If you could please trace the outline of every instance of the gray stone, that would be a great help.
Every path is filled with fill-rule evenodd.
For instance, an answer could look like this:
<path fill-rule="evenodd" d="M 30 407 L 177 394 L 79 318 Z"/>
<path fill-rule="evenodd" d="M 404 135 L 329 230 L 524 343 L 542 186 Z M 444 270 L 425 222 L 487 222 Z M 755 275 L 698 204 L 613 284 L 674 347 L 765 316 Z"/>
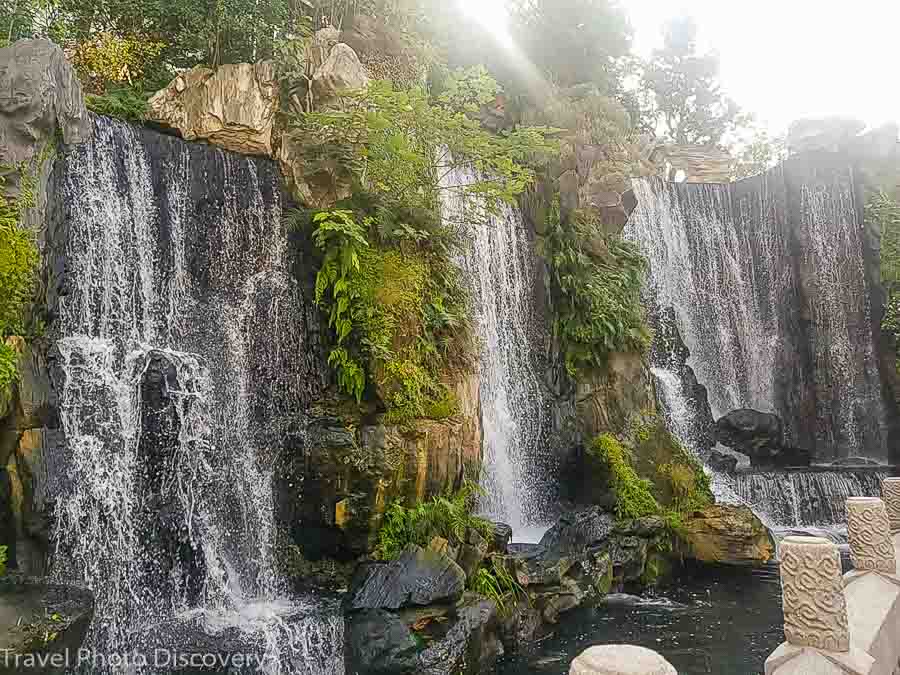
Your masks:
<path fill-rule="evenodd" d="M 467 541 L 460 546 L 456 559 L 468 579 L 479 568 L 489 552 L 490 542 L 473 530 L 467 531 Z"/>
<path fill-rule="evenodd" d="M 453 623 L 442 638 L 432 643 L 419 655 L 417 672 L 426 675 L 479 675 L 479 673 L 492 672 L 499 657 L 503 655 L 503 646 L 498 637 L 499 625 L 497 607 L 493 601 L 474 598 L 463 603 L 457 610 Z"/>
<path fill-rule="evenodd" d="M 574 564 L 573 560 L 567 556 L 561 556 L 549 551 L 541 545 L 529 544 L 514 544 L 509 546 L 509 553 L 514 562 L 514 568 L 517 581 L 523 586 L 538 585 L 557 585 L 561 583 L 564 576 Z"/>
<path fill-rule="evenodd" d="M 568 675 L 677 675 L 675 668 L 659 654 L 643 647 L 631 645 L 603 645 L 589 648 L 578 656 L 572 663 Z"/>
<path fill-rule="evenodd" d="M 347 611 L 366 609 L 395 609 L 414 606 L 423 606 L 435 603 L 454 602 L 461 597 L 465 588 L 466 577 L 459 565 L 445 555 L 415 546 L 409 546 L 398 559 L 389 563 L 376 563 L 359 566 L 344 601 Z"/>
<path fill-rule="evenodd" d="M 40 150 L 43 144 L 59 130 L 65 144 L 79 143 L 91 137 L 91 125 L 79 82 L 73 69 L 58 46 L 47 40 L 20 40 L 0 50 L 0 164 L 16 165 L 22 162 L 30 162 Z"/>
<path fill-rule="evenodd" d="M 715 437 L 719 444 L 748 456 L 753 465 L 766 466 L 805 466 L 810 464 L 810 453 L 805 450 L 789 447 L 786 444 L 781 420 L 778 416 L 749 409 L 739 409 L 728 413 L 715 422 Z"/>
<path fill-rule="evenodd" d="M 548 552 L 553 552 L 562 555 L 580 555 L 588 548 L 603 543 L 613 531 L 615 523 L 614 516 L 601 507 L 596 506 L 580 507 L 562 515 L 557 522 L 543 536 L 540 543 Z"/>
<path fill-rule="evenodd" d="M 491 552 L 506 554 L 508 549 L 508 545 L 512 537 L 512 529 L 510 526 L 503 523 L 493 523 L 494 527 L 494 532 L 493 539 L 491 543 Z"/>
<path fill-rule="evenodd" d="M 750 469 L 751 465 L 750 457 L 740 452 L 731 449 L 720 444 L 717 444 L 710 453 L 705 462 L 711 469 L 732 473 Z"/>
<path fill-rule="evenodd" d="M 348 616 L 346 620 L 345 643 L 345 659 L 347 675 L 403 675 L 416 672 L 418 650 L 416 641 L 406 624 L 395 614 L 382 610 L 366 610 Z"/>

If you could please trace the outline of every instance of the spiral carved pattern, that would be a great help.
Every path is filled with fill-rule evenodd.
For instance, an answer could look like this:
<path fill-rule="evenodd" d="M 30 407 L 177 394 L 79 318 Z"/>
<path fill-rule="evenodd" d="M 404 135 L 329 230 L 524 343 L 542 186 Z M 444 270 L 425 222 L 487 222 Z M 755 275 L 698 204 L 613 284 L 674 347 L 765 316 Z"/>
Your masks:
<path fill-rule="evenodd" d="M 851 498 L 847 499 L 848 529 L 852 562 L 857 570 L 878 571 L 892 574 L 896 572 L 895 552 L 890 532 L 890 525 L 884 502 L 876 498 Z"/>
<path fill-rule="evenodd" d="M 882 484 L 883 499 L 885 503 L 892 532 L 900 531 L 900 478 L 886 478 Z"/>
<path fill-rule="evenodd" d="M 821 538 L 792 536 L 785 539 L 780 546 L 781 558 L 780 570 L 783 595 L 784 629 L 786 640 L 794 646 L 811 647 L 832 651 L 844 652 L 849 651 L 849 631 L 839 551 L 833 543 Z"/>

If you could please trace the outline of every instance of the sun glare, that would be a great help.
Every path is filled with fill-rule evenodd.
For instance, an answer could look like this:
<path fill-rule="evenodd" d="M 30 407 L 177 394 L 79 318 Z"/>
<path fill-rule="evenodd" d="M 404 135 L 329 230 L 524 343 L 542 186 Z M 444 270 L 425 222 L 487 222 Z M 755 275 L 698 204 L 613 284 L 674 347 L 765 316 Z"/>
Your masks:
<path fill-rule="evenodd" d="M 512 38 L 508 29 L 508 19 L 503 0 L 458 0 L 461 8 L 466 15 L 476 21 L 491 33 L 503 47 L 512 47 Z"/>

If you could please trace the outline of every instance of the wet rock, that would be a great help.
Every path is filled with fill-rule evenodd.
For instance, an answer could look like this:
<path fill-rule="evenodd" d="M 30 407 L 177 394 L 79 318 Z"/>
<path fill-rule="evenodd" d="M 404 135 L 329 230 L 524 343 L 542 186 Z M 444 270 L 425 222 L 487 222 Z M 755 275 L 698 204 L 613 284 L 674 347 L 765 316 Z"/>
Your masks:
<path fill-rule="evenodd" d="M 633 536 L 616 536 L 609 541 L 609 554 L 611 563 L 613 567 L 613 577 L 622 582 L 631 582 L 640 580 L 645 571 L 650 545 L 649 539 Z"/>
<path fill-rule="evenodd" d="M 775 414 L 763 413 L 749 409 L 738 409 L 730 412 L 717 420 L 715 430 L 717 442 L 724 446 L 748 456 L 754 466 L 805 466 L 810 464 L 810 455 L 808 451 L 785 446 L 782 421 Z"/>
<path fill-rule="evenodd" d="M 529 589 L 529 593 L 536 608 L 540 610 L 543 620 L 550 625 L 558 623 L 560 615 L 580 606 L 586 597 L 585 593 L 574 580 L 565 578 L 560 586 L 552 587 L 545 587 L 535 590 Z"/>
<path fill-rule="evenodd" d="M 510 526 L 503 523 L 493 523 L 494 527 L 494 532 L 491 544 L 490 552 L 503 554 L 507 553 L 509 543 L 511 540 L 513 532 Z"/>
<path fill-rule="evenodd" d="M 774 554 L 774 549 L 768 530 L 759 519 L 748 507 L 722 504 L 709 506 L 684 521 L 682 531 L 682 545 L 684 557 L 696 559 L 701 562 L 759 566 L 763 565 L 771 559 Z"/>
<path fill-rule="evenodd" d="M 426 675 L 474 675 L 492 671 L 499 657 L 503 655 L 503 646 L 499 638 L 499 625 L 497 607 L 493 601 L 473 598 L 463 603 L 457 610 L 452 624 L 443 637 L 434 641 L 419 655 L 417 672 Z"/>
<path fill-rule="evenodd" d="M 490 546 L 490 542 L 475 531 L 470 529 L 466 536 L 467 540 L 459 548 L 456 560 L 459 565 L 463 570 L 468 579 L 472 576 L 487 556 Z"/>
<path fill-rule="evenodd" d="M 563 555 L 580 555 L 588 548 L 604 542 L 613 531 L 615 523 L 614 515 L 597 506 L 580 507 L 562 515 L 557 522 L 543 536 L 540 543 L 547 551 Z"/>
<path fill-rule="evenodd" d="M 522 600 L 510 608 L 502 618 L 500 631 L 501 639 L 506 652 L 516 652 L 532 643 L 540 634 L 543 623 L 541 612 L 532 606 L 530 601 Z"/>
<path fill-rule="evenodd" d="M 403 675 L 417 672 L 417 662 L 418 648 L 412 633 L 404 622 L 395 614 L 382 610 L 365 610 L 347 617 L 345 636 L 345 659 L 347 675 Z"/>
<path fill-rule="evenodd" d="M 711 469 L 731 473 L 748 470 L 751 465 L 750 458 L 744 454 L 721 445 L 717 444 L 707 457 L 705 462 Z"/>
<path fill-rule="evenodd" d="M 345 600 L 345 608 L 349 611 L 364 609 L 396 609 L 413 606 L 422 606 L 438 603 L 454 602 L 460 598 L 465 588 L 466 577 L 459 565 L 445 555 L 410 545 L 398 559 L 389 563 L 374 563 L 361 566 L 355 575 Z"/>
<path fill-rule="evenodd" d="M 148 120 L 175 130 L 186 140 L 204 140 L 223 148 L 244 154 L 272 156 L 273 152 L 272 137 L 275 117 L 278 110 L 279 90 L 274 64 L 268 61 L 253 64 L 243 63 L 221 65 L 215 70 L 197 66 L 178 76 L 165 88 L 156 93 L 149 101 Z"/>
<path fill-rule="evenodd" d="M 564 576 L 574 563 L 572 559 L 547 550 L 544 546 L 536 544 L 512 544 L 509 548 L 509 553 L 512 558 L 517 581 L 523 586 L 538 585 L 557 585 L 561 583 Z"/>
<path fill-rule="evenodd" d="M 617 534 L 621 534 L 648 538 L 654 537 L 662 532 L 666 527 L 664 519 L 658 516 L 648 516 L 641 518 L 617 522 L 614 529 Z"/>
<path fill-rule="evenodd" d="M 37 654 L 41 655 L 75 653 L 81 647 L 93 616 L 94 608 L 93 597 L 88 591 L 45 582 L 41 579 L 32 579 L 11 575 L 0 578 L 0 654 Z M 64 673 L 65 668 L 49 668 L 33 671 L 48 674 Z M 0 657 L 0 672 L 4 672 L 2 659 Z"/>

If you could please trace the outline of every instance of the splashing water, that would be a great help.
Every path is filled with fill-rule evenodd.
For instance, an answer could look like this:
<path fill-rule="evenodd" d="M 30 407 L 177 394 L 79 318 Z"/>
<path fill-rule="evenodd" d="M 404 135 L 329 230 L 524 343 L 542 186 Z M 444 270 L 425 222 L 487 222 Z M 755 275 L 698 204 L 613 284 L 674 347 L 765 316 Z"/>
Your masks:
<path fill-rule="evenodd" d="M 285 236 L 281 224 L 277 173 L 273 165 L 170 139 L 97 116 L 92 140 L 67 154 L 63 181 L 69 292 L 60 301 L 58 356 L 54 367 L 64 444 L 48 457 L 48 491 L 56 497 L 55 576 L 84 584 L 96 594 L 96 611 L 85 646 L 100 653 L 121 654 L 197 643 L 196 635 L 229 634 L 227 650 L 237 643 L 260 656 L 260 670 L 269 673 L 343 673 L 341 619 L 312 600 L 288 599 L 276 569 L 273 466 L 293 411 L 301 409 L 322 376 L 305 358 L 304 297 L 288 273 Z"/>
<path fill-rule="evenodd" d="M 521 215 L 517 209 L 504 207 L 499 215 L 487 214 L 472 197 L 454 188 L 477 181 L 474 173 L 460 169 L 449 172 L 444 179 L 443 218 L 460 229 L 467 242 L 460 264 L 471 286 L 477 335 L 481 340 L 480 387 L 485 456 L 482 483 L 486 496 L 482 507 L 486 515 L 510 525 L 517 540 L 545 524 L 547 502 L 551 499 L 552 468 L 542 453 L 540 444 L 544 405 L 539 380 L 532 361 L 533 289 L 533 260 L 532 245 Z"/>

